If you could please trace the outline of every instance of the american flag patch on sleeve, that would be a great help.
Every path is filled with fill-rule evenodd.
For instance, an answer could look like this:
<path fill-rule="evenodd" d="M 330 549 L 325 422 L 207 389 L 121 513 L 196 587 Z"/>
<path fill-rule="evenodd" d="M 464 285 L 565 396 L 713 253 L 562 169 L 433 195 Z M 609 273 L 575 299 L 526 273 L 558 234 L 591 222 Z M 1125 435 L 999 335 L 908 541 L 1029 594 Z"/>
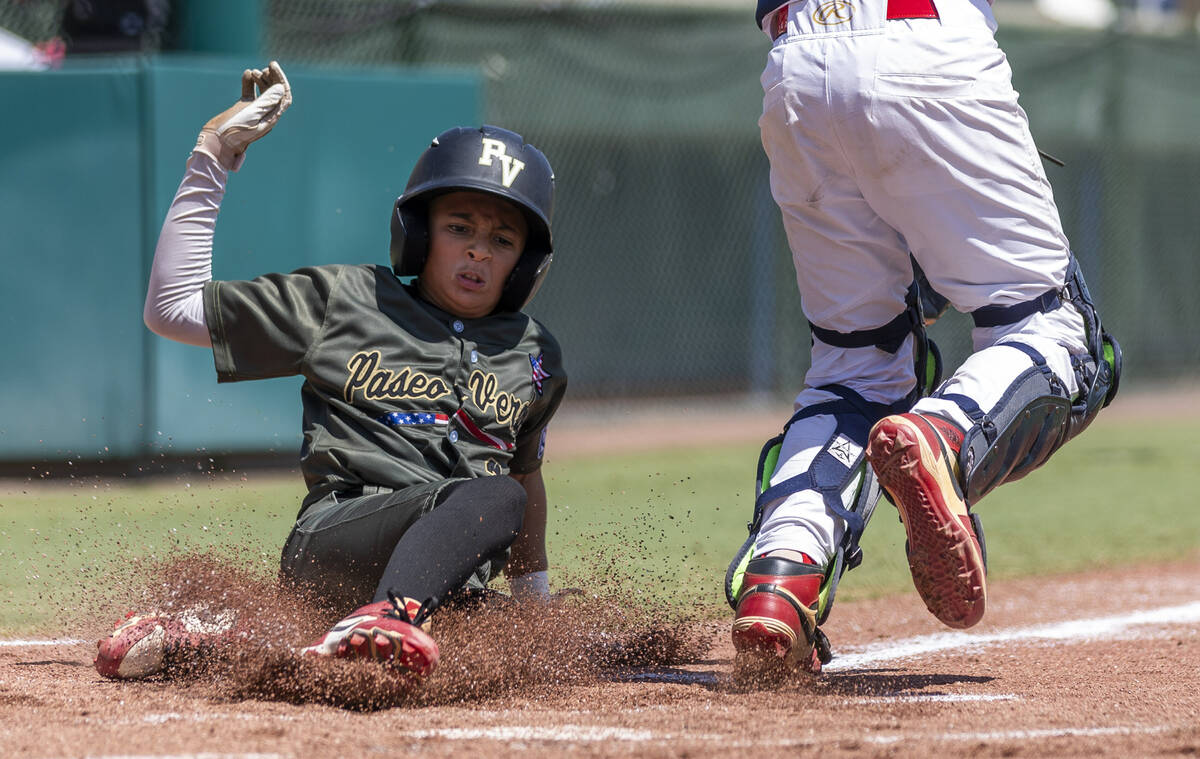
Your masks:
<path fill-rule="evenodd" d="M 544 369 L 543 362 L 543 356 L 529 356 L 532 369 L 532 380 L 538 396 L 543 395 L 543 381 L 552 376 Z"/>

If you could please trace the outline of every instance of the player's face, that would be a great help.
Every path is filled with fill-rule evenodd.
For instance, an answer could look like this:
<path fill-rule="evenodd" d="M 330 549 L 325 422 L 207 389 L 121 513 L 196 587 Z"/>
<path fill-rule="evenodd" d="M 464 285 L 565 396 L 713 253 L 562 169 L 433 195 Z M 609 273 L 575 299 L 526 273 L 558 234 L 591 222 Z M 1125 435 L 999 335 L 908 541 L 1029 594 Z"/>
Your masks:
<path fill-rule="evenodd" d="M 419 290 L 425 299 L 447 312 L 465 318 L 477 318 L 489 314 L 497 305 L 508 277 L 524 250 L 528 230 L 526 219 L 516 205 L 493 195 L 471 191 L 459 191 L 436 197 L 432 202 L 429 213 L 430 247 L 428 259 L 418 281 Z"/>

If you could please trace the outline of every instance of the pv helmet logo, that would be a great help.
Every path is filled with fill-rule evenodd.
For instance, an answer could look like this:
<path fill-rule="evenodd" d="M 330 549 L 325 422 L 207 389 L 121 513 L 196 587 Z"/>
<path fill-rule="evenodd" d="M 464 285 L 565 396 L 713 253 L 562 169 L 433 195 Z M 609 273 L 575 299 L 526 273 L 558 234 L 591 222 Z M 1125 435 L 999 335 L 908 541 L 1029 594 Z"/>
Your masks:
<path fill-rule="evenodd" d="M 844 0 L 831 0 L 823 3 L 814 10 L 813 15 L 814 21 L 819 24 L 829 26 L 839 25 L 847 22 L 852 18 L 853 12 L 852 5 Z"/>
<path fill-rule="evenodd" d="M 478 163 L 483 166 L 493 166 L 493 159 L 499 159 L 502 167 L 501 178 L 502 185 L 509 189 L 526 164 L 506 154 L 506 144 L 502 141 L 484 137 L 482 141 L 482 151 Z"/>

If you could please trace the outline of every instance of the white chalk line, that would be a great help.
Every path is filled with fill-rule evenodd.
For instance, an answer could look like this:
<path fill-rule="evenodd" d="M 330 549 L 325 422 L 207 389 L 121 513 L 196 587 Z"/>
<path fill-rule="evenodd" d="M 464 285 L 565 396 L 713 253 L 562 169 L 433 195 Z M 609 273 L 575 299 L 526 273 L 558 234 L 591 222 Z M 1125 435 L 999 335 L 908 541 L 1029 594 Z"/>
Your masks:
<path fill-rule="evenodd" d="M 0 640 L 0 647 L 27 647 L 61 646 L 76 645 L 89 642 L 81 639 L 43 639 L 39 640 Z"/>
<path fill-rule="evenodd" d="M 472 728 L 446 728 L 415 730 L 397 733 L 396 737 L 420 740 L 471 741 L 488 740 L 503 742 L 592 743 L 620 741 L 630 743 L 720 742 L 725 748 L 786 747 L 816 746 L 827 742 L 809 738 L 787 739 L 741 739 L 725 734 L 692 734 L 659 733 L 651 730 L 606 726 L 564 725 L 552 727 L 520 726 L 499 726 Z M 1029 741 L 1063 737 L 1094 737 L 1114 735 L 1131 736 L 1165 732 L 1177 728 L 1161 726 L 1120 726 L 1100 728 L 1072 728 L 931 734 L 920 735 L 918 739 L 948 742 L 1015 741 Z M 269 753 L 221 753 L 206 752 L 182 754 L 121 754 L 89 755 L 84 759 L 290 759 L 290 755 Z M 853 734 L 830 740 L 855 740 L 878 745 L 887 745 L 915 739 L 911 734 L 869 735 Z"/>
<path fill-rule="evenodd" d="M 205 752 L 203 753 L 168 754 L 120 754 L 86 755 L 84 759 L 290 759 L 291 755 L 271 753 L 221 753 Z"/>
<path fill-rule="evenodd" d="M 396 735 L 406 739 L 460 741 L 540 742 L 545 743 L 565 742 L 578 744 L 620 741 L 630 743 L 720 743 L 723 748 L 790 747 L 819 745 L 812 739 L 749 739 L 728 734 L 655 732 L 651 730 L 605 726 L 562 725 L 549 727 L 523 726 L 497 726 L 473 728 L 443 728 L 407 731 Z"/>
<path fill-rule="evenodd" d="M 897 694 L 887 696 L 846 699 L 846 704 L 886 704 L 899 702 L 912 703 L 954 703 L 1016 701 L 1021 699 L 1015 694 Z"/>
<path fill-rule="evenodd" d="M 934 740 L 950 742 L 1018 741 L 1041 740 L 1059 737 L 1094 737 L 1114 735 L 1129 736 L 1168 732 L 1179 728 L 1175 726 L 1160 725 L 1152 726 L 1123 726 L 1084 728 L 1054 728 L 1038 730 L 1014 730 L 1010 731 L 925 734 L 916 735 L 908 734 L 900 734 L 892 736 L 868 736 L 861 738 L 865 743 L 886 744 L 917 740 Z"/>
<path fill-rule="evenodd" d="M 129 719 L 119 722 L 109 719 L 100 719 L 94 720 L 106 724 L 165 724 L 169 722 L 196 722 L 219 721 L 223 722 L 231 720 L 260 721 L 264 719 L 266 715 L 259 715 L 240 713 L 202 713 L 184 714 L 171 712 L 147 714 L 135 719 Z M 277 721 L 294 721 L 300 718 L 295 715 L 275 714 L 268 718 Z"/>
<path fill-rule="evenodd" d="M 472 728 L 444 728 L 406 731 L 396 736 L 419 740 L 474 741 L 486 740 L 501 741 L 590 743 L 619 741 L 631 743 L 720 743 L 724 748 L 808 747 L 853 740 L 882 745 L 914 740 L 929 740 L 945 742 L 970 742 L 1031 741 L 1062 737 L 1132 736 L 1166 732 L 1179 728 L 1167 725 L 1098 727 L 1094 728 L 1066 728 L 980 732 L 878 735 L 849 734 L 822 739 L 804 738 L 754 739 L 723 734 L 695 733 L 659 733 L 652 730 L 603 726 L 563 725 L 552 727 L 517 726 L 499 726 Z"/>
<path fill-rule="evenodd" d="M 641 729 L 601 726 L 563 725 L 550 727 L 520 726 L 499 726 L 475 728 L 443 728 L 405 731 L 396 735 L 411 739 L 530 741 L 586 743 L 593 742 L 623 741 L 636 743 L 669 740 L 675 736 Z"/>
<path fill-rule="evenodd" d="M 948 650 L 977 650 L 984 647 L 1037 640 L 1076 642 L 1107 639 L 1127 634 L 1135 627 L 1186 624 L 1200 622 L 1200 601 L 1181 605 L 1106 617 L 1068 621 L 999 631 L 992 633 L 948 632 L 878 643 L 837 653 L 832 661 L 823 668 L 826 672 L 848 671 L 898 660 L 915 658 Z M 708 685 L 716 684 L 719 678 L 713 673 L 677 671 L 644 671 L 619 675 L 618 679 L 628 681 L 661 682 Z"/>
<path fill-rule="evenodd" d="M 824 669 L 828 671 L 852 670 L 891 661 L 919 657 L 947 650 L 976 649 L 987 646 L 1042 640 L 1077 642 L 1108 639 L 1128 632 L 1131 628 L 1143 626 L 1200 623 L 1200 601 L 1187 604 L 1122 615 L 1070 621 L 998 631 L 993 633 L 968 633 L 964 632 L 942 633 L 870 645 L 855 652 L 839 654 Z"/>
<path fill-rule="evenodd" d="M 302 717 L 289 714 L 259 715 L 236 713 L 193 713 L 189 714 L 170 712 L 145 714 L 135 718 L 115 719 L 110 717 L 100 718 L 87 718 L 86 721 L 109 725 L 164 724 L 175 722 L 188 722 L 199 723 L 213 721 L 226 722 L 230 720 L 259 721 L 267 720 L 282 721 L 294 721 Z M 897 694 L 893 696 L 881 697 L 868 697 L 847 699 L 844 703 L 851 704 L 888 703 L 903 702 L 918 703 L 990 702 L 1019 700 L 1019 696 L 1012 694 Z M 614 737 L 604 733 L 598 740 L 604 740 Z M 527 729 L 523 727 L 511 729 Z"/>

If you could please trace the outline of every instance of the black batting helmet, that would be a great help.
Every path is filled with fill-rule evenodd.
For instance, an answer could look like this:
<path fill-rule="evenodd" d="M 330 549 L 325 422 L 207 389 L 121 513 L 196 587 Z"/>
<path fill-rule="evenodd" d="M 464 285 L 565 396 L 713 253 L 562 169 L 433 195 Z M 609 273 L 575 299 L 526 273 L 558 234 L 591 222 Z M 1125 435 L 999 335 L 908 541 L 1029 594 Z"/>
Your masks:
<path fill-rule="evenodd" d="M 485 125 L 479 128 L 453 128 L 437 136 L 417 161 L 404 192 L 396 201 L 391 221 L 391 263 L 397 276 L 418 276 L 424 268 L 429 252 L 428 210 L 430 201 L 438 195 L 460 190 L 480 191 L 498 196 L 516 204 L 526 216 L 529 229 L 523 253 L 506 282 L 496 311 L 518 311 L 531 299 L 546 274 L 552 259 L 551 221 L 554 187 L 553 172 L 545 156 L 536 148 L 525 143 L 519 134 L 494 126 Z"/>

